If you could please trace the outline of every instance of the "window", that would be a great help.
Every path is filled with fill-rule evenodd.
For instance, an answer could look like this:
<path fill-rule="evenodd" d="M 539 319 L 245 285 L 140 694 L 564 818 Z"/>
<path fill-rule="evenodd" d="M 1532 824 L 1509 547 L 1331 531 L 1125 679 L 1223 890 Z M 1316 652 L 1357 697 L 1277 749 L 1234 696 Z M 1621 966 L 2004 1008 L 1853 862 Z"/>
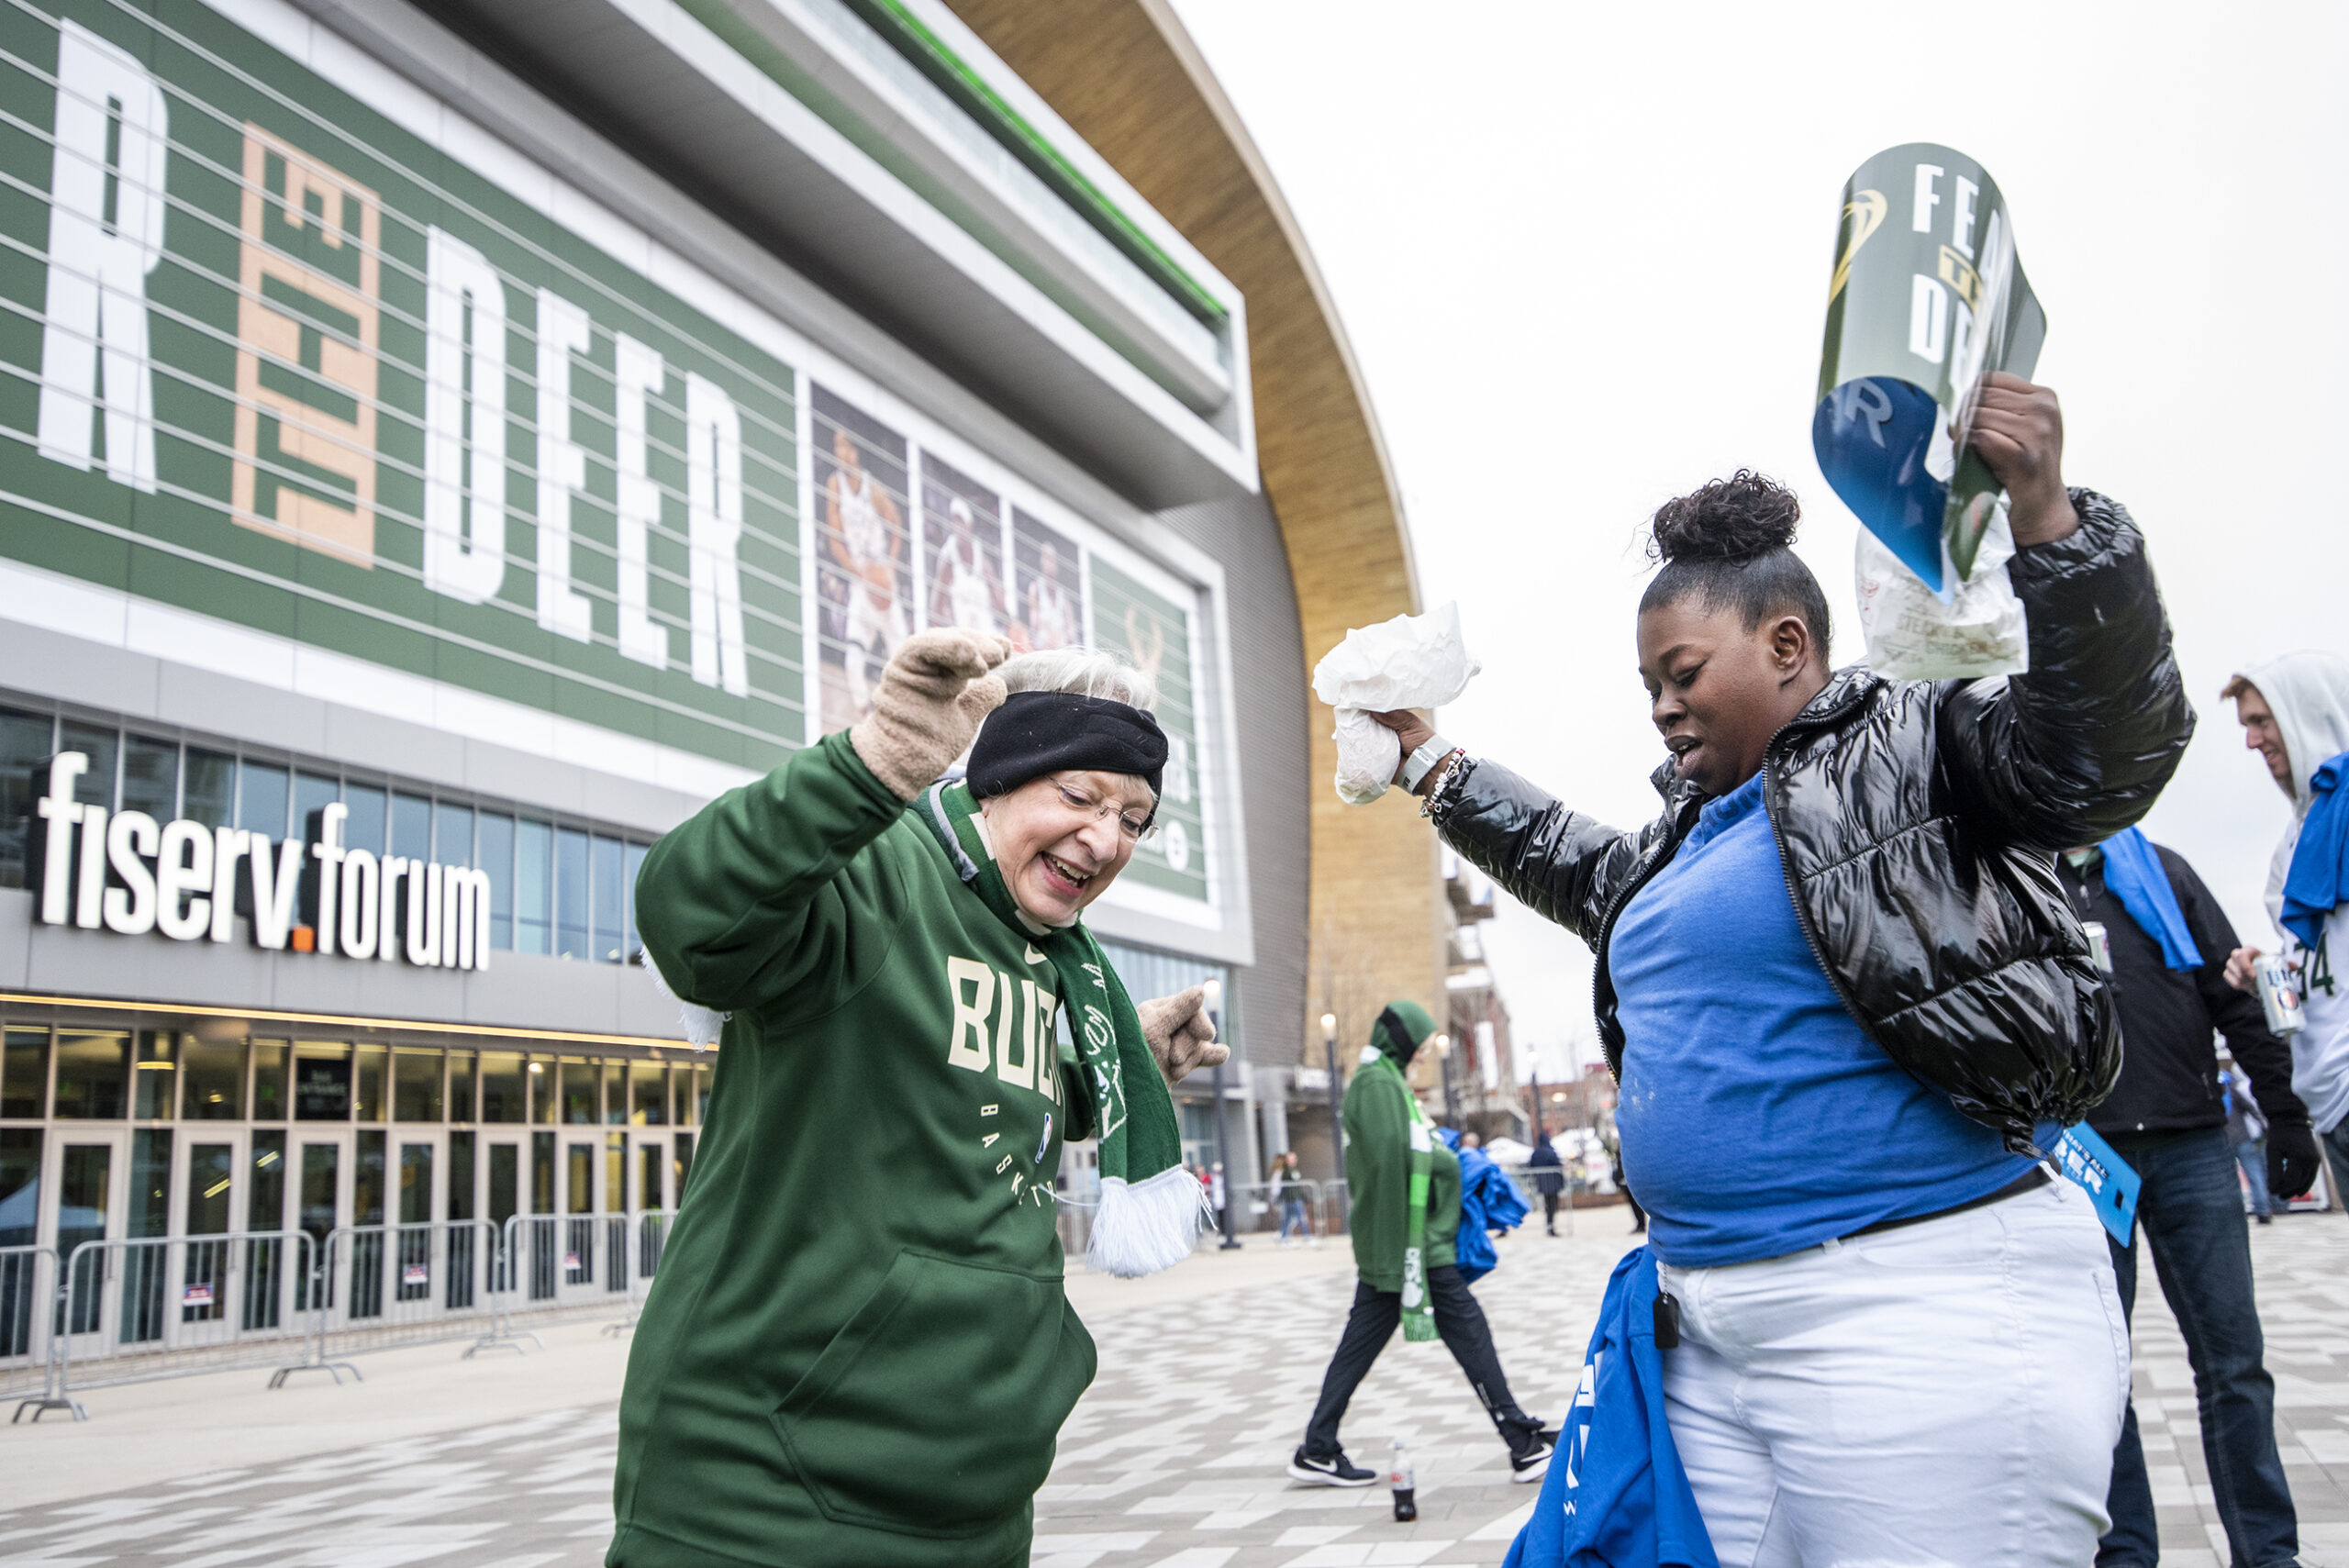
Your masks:
<path fill-rule="evenodd" d="M 440 863 L 468 866 L 474 865 L 473 812 L 470 807 L 436 801 L 434 807 L 434 849 L 432 858 Z"/>
<path fill-rule="evenodd" d="M 562 1122 L 573 1125 L 594 1124 L 598 1120 L 596 1069 L 595 1063 L 582 1060 L 565 1058 L 561 1062 L 562 1106 Z"/>
<path fill-rule="evenodd" d="M 247 1048 L 243 1039 L 231 1041 L 204 1040 L 191 1034 L 184 1038 L 182 1073 L 184 1080 L 183 1118 L 189 1120 L 243 1120 Z"/>
<path fill-rule="evenodd" d="M 61 724 L 59 751 L 82 751 L 88 759 L 88 768 L 76 781 L 74 798 L 82 804 L 98 806 L 111 810 L 115 805 L 117 751 L 117 735 L 116 730 L 69 720 Z"/>
<path fill-rule="evenodd" d="M 603 1120 L 608 1125 L 625 1125 L 629 1118 L 628 1065 L 624 1061 L 607 1061 L 603 1068 L 604 1112 Z"/>
<path fill-rule="evenodd" d="M 553 858 L 553 830 L 550 823 L 523 819 L 518 824 L 518 847 L 515 885 L 516 951 L 545 955 L 552 951 L 551 886 Z"/>
<path fill-rule="evenodd" d="M 625 917 L 624 845 L 615 839 L 595 837 L 590 845 L 593 920 L 592 956 L 598 962 L 618 962 L 625 957 Z"/>
<path fill-rule="evenodd" d="M 515 820 L 511 817 L 482 813 L 478 822 L 479 866 L 487 872 L 490 884 L 490 944 L 494 951 L 511 951 L 514 947 L 514 883 Z"/>
<path fill-rule="evenodd" d="M 638 929 L 634 891 L 650 846 L 632 842 L 627 845 L 624 875 L 627 902 L 626 936 L 623 952 L 624 962 L 633 963 L 639 961 L 641 946 Z"/>
<path fill-rule="evenodd" d="M 442 1120 L 442 1053 L 436 1049 L 400 1048 L 394 1052 L 394 1118 L 405 1122 Z"/>
<path fill-rule="evenodd" d="M 353 784 L 345 788 L 345 803 L 349 809 L 344 840 L 347 848 L 362 849 L 379 856 L 385 852 L 388 797 L 385 791 L 378 788 Z"/>
<path fill-rule="evenodd" d="M 667 1068 L 661 1062 L 638 1062 L 629 1068 L 631 1088 L 629 1122 L 639 1126 L 662 1126 L 667 1122 Z"/>
<path fill-rule="evenodd" d="M 466 1051 L 453 1051 L 449 1053 L 448 1120 L 456 1123 L 469 1123 L 477 1119 L 475 1108 L 475 1054 Z"/>
<path fill-rule="evenodd" d="M 384 1091 L 388 1052 L 385 1048 L 361 1046 L 355 1051 L 354 1118 L 361 1122 L 379 1122 L 384 1119 Z"/>
<path fill-rule="evenodd" d="M 180 751 L 178 743 L 135 735 L 128 736 L 125 742 L 120 810 L 139 810 L 162 823 L 177 817 Z"/>
<path fill-rule="evenodd" d="M 430 801 L 418 796 L 396 795 L 392 797 L 390 853 L 410 859 L 429 862 L 432 858 Z"/>
<path fill-rule="evenodd" d="M 336 778 L 305 773 L 296 774 L 294 784 L 294 806 L 293 831 L 306 843 L 317 843 L 322 830 L 324 807 L 338 802 L 340 795 L 340 781 Z"/>
<path fill-rule="evenodd" d="M 50 1032 L 46 1028 L 9 1028 L 0 1047 L 0 1118 L 39 1119 L 47 1114 Z"/>
<path fill-rule="evenodd" d="M 230 826 L 236 760 L 231 756 L 191 747 L 186 751 L 183 798 L 178 815 L 208 827 Z"/>
<path fill-rule="evenodd" d="M 138 1051 L 132 1084 L 134 1098 L 132 1116 L 138 1119 L 160 1120 L 172 1118 L 176 1097 L 177 1064 L 176 1038 L 171 1031 L 143 1030 L 137 1031 Z"/>
<path fill-rule="evenodd" d="M 287 1118 L 287 1078 L 289 1060 L 287 1041 L 280 1040 L 258 1040 L 252 1042 L 253 1074 L 252 1118 L 258 1121 L 282 1121 Z"/>
<path fill-rule="evenodd" d="M 306 1121 L 349 1121 L 351 1109 L 352 1067 L 351 1047 L 340 1042 L 299 1041 L 295 1048 L 295 1080 L 294 1095 L 296 1119 Z"/>
<path fill-rule="evenodd" d="M 552 1124 L 558 1120 L 557 1105 L 560 1094 L 560 1073 L 551 1059 L 540 1058 L 529 1061 L 528 1067 L 533 1106 L 532 1121 L 539 1124 Z"/>
<path fill-rule="evenodd" d="M 36 769 L 51 754 L 55 723 L 50 716 L 0 708 L 0 887 L 23 888 L 30 884 L 25 857 L 31 822 L 35 819 L 33 803 L 44 790 L 36 784 Z"/>
<path fill-rule="evenodd" d="M 36 1240 L 34 1220 L 39 1212 L 39 1189 L 43 1133 L 39 1129 L 0 1129 L 0 1247 L 30 1245 Z M 14 1291 L 0 1293 L 0 1357 L 25 1354 L 25 1325 L 17 1319 L 30 1315 L 25 1310 L 32 1296 L 28 1280 Z M 8 1223 L 20 1218 L 24 1223 Z"/>
<path fill-rule="evenodd" d="M 518 1052 L 485 1051 L 481 1055 L 481 1121 L 487 1123 L 521 1123 L 527 1120 L 526 1087 L 522 1056 Z"/>
<path fill-rule="evenodd" d="M 238 828 L 264 833 L 274 841 L 287 837 L 290 773 L 286 768 L 244 760 L 239 768 Z"/>
<path fill-rule="evenodd" d="M 556 955 L 563 958 L 584 959 L 589 956 L 588 914 L 589 910 L 588 835 L 577 829 L 556 828 L 555 867 Z"/>
<path fill-rule="evenodd" d="M 130 1038 L 127 1031 L 66 1030 L 59 1033 L 53 1114 L 59 1118 L 122 1119 L 128 1110 Z"/>

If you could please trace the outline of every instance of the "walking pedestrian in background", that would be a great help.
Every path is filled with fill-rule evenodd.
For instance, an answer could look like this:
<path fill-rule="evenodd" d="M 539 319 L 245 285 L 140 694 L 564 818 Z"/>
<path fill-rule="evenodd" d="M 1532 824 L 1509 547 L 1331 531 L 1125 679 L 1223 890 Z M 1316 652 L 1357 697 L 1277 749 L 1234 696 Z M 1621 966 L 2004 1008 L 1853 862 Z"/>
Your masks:
<path fill-rule="evenodd" d="M 1546 1233 L 1553 1237 L 1557 1234 L 1554 1222 L 1561 1195 L 1566 1189 L 1564 1163 L 1548 1131 L 1539 1133 L 1536 1145 L 1528 1161 L 1543 1208 Z"/>
<path fill-rule="evenodd" d="M 1435 1030 L 1434 1019 L 1416 1003 L 1392 1002 L 1380 1013 L 1341 1105 L 1346 1169 L 1353 1201 L 1350 1228 L 1360 1278 L 1350 1313 L 1304 1438 L 1287 1467 L 1291 1477 L 1319 1485 L 1364 1487 L 1377 1480 L 1377 1472 L 1352 1464 L 1340 1443 L 1340 1426 L 1352 1396 L 1401 1322 L 1408 1342 L 1442 1338 L 1508 1446 L 1513 1480 L 1537 1481 L 1549 1462 L 1553 1438 L 1517 1405 L 1499 1362 L 1488 1323 L 1457 1263 L 1455 1247 L 1462 1218 L 1460 1159 L 1436 1139 L 1404 1075 L 1410 1060 Z"/>
<path fill-rule="evenodd" d="M 2298 1551 L 2295 1508 L 2274 1436 L 2274 1382 L 2266 1369 L 2249 1242 L 2213 1041 L 2216 1031 L 2248 1074 L 2268 1129 L 2263 1183 L 2286 1198 L 2309 1189 L 2318 1171 L 2319 1151 L 2307 1110 L 2292 1092 L 2290 1051 L 2266 1026 L 2259 1002 L 2228 985 L 2223 973 L 2236 934 L 2189 863 L 2132 828 L 2097 847 L 2067 851 L 2058 875 L 2082 920 L 2101 924 L 2125 1054 L 2114 1091 L 2087 1118 L 2141 1178 L 2136 1223 L 2157 1265 L 2161 1287 L 2188 1349 L 2212 1498 L 2238 1568 L 2289 1563 Z M 2154 1503 L 2132 1402 L 2115 1449 L 2108 1504 L 2112 1521 L 2098 1550 L 2099 1568 L 2152 1568 L 2159 1557 Z M 2132 1314 L 2141 1271 L 2136 1247 L 2110 1244 L 2123 1315 Z"/>
<path fill-rule="evenodd" d="M 2258 751 L 2292 805 L 2290 818 L 2271 859 L 2265 901 L 2281 940 L 2280 954 L 2295 977 L 2306 1015 L 2305 1026 L 2291 1035 L 2294 1086 L 2331 1153 L 2335 1202 L 2343 1202 L 2349 1164 L 2349 999 L 2334 974 L 2328 940 L 2349 901 L 2349 660 L 2330 652 L 2293 653 L 2232 677 L 2221 695 L 2235 701 L 2247 748 Z M 2230 984 L 2255 994 L 2258 949 L 2245 947 L 2231 957 L 2226 973 Z"/>
<path fill-rule="evenodd" d="M 2193 728 L 2143 539 L 2118 503 L 2060 481 L 2061 417 L 2052 392 L 1996 373 L 1983 384 L 1973 445 L 2006 489 L 2016 551 L 2009 569 L 2031 630 L 2029 673 L 1997 681 L 1900 682 L 1830 665 L 1827 598 L 1791 546 L 1799 506 L 1787 490 L 1745 473 L 1665 505 L 1653 523 L 1662 571 L 1644 592 L 1637 622 L 1638 666 L 1670 759 L 1656 773 L 1662 818 L 1627 834 L 1575 813 L 1496 763 L 1461 752 L 1412 713 L 1384 715 L 1407 753 L 1399 781 L 1420 795 L 1446 842 L 1522 902 L 1592 943 L 1600 1039 L 1621 1089 L 1617 1117 L 1629 1183 L 1648 1210 L 1661 1289 L 1677 1301 L 1678 1345 L 1662 1353 L 1668 1429 L 1721 1563 L 2085 1564 L 2094 1555 L 2127 1394 L 2128 1349 L 2103 1230 L 2086 1195 L 2029 1154 L 2045 1123 L 2076 1121 L 2108 1092 L 2120 1065 L 2110 996 L 2053 870 L 2052 856 L 2131 827 L 2170 779 Z"/>
<path fill-rule="evenodd" d="M 1285 1244 L 1294 1234 L 1312 1240 L 1313 1233 L 1308 1211 L 1309 1190 L 1302 1177 L 1299 1158 L 1293 1150 L 1277 1156 L 1269 1179 L 1275 1185 L 1276 1201 L 1280 1204 L 1281 1220 L 1277 1241 Z"/>
<path fill-rule="evenodd" d="M 2222 1064 L 2222 1097 L 2227 1115 L 2228 1140 L 2251 1198 L 2255 1223 L 2265 1226 L 2271 1223 L 2274 1200 L 2266 1178 L 2266 1124 L 2256 1111 L 2247 1078 L 2228 1062 Z"/>

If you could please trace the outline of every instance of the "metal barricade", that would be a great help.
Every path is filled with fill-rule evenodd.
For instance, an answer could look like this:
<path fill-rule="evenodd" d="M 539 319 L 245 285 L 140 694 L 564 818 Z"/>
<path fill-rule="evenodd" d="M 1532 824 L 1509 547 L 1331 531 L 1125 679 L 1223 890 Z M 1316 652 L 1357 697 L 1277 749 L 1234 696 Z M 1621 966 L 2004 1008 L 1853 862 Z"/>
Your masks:
<path fill-rule="evenodd" d="M 631 1331 L 636 1326 L 665 1245 L 667 1232 L 676 1215 L 673 1209 L 638 1210 L 629 1218 L 624 1234 L 632 1240 L 634 1249 L 633 1266 L 627 1278 L 627 1306 L 624 1317 L 604 1326 L 603 1332 L 612 1336 Z"/>
<path fill-rule="evenodd" d="M 305 1356 L 299 1362 L 281 1366 L 270 1384 L 275 1388 L 298 1371 L 327 1371 L 339 1384 L 345 1371 L 359 1379 L 359 1370 L 345 1358 L 384 1350 L 468 1338 L 479 1343 L 495 1334 L 497 1306 L 492 1287 L 500 1269 L 498 1229 L 484 1219 L 340 1227 L 328 1233 L 317 1253 L 317 1266 L 303 1282 L 302 1297 L 307 1318 Z"/>
<path fill-rule="evenodd" d="M 1322 1235 L 1329 1238 L 1350 1233 L 1351 1207 L 1350 1184 L 1344 1179 L 1339 1178 L 1318 1184 L 1317 1211 L 1320 1218 Z"/>
<path fill-rule="evenodd" d="M 47 1407 L 70 1407 L 70 1390 L 284 1362 L 307 1336 L 304 1293 L 313 1268 L 316 1242 L 306 1231 L 293 1230 L 83 1241 L 64 1259 L 61 1281 L 47 1309 L 56 1371 Z"/>
<path fill-rule="evenodd" d="M 30 1410 L 36 1422 L 50 1410 L 65 1409 L 77 1420 L 86 1419 L 86 1413 L 63 1390 L 62 1341 L 56 1330 L 58 1261 L 53 1248 L 28 1245 L 0 1248 L 0 1396 L 17 1399 L 12 1424 Z"/>
<path fill-rule="evenodd" d="M 1285 1205 L 1281 1195 L 1284 1189 L 1299 1189 L 1305 1207 L 1304 1235 L 1318 1240 L 1320 1229 L 1316 1220 L 1319 1204 L 1318 1184 L 1300 1176 L 1243 1184 L 1235 1189 L 1234 1201 L 1241 1206 L 1233 1212 L 1234 1234 L 1273 1235 L 1277 1239 L 1285 1224 Z"/>
<path fill-rule="evenodd" d="M 506 1221 L 504 1231 L 505 1271 L 499 1283 L 497 1330 L 475 1349 L 518 1348 L 522 1339 L 543 1344 L 534 1331 L 516 1327 L 517 1318 L 562 1316 L 609 1307 L 616 1296 L 626 1298 L 639 1272 L 629 1214 L 518 1214 Z"/>
<path fill-rule="evenodd" d="M 1575 1234 L 1575 1208 L 1572 1200 L 1574 1186 L 1571 1171 L 1566 1166 L 1535 1167 L 1520 1163 L 1497 1166 L 1518 1190 L 1529 1211 L 1527 1224 L 1532 1223 L 1542 1217 L 1542 1198 L 1538 1186 L 1538 1179 L 1544 1173 L 1558 1178 L 1561 1184 L 1557 1198 L 1559 1210 L 1566 1222 L 1566 1233 L 1570 1238 Z"/>

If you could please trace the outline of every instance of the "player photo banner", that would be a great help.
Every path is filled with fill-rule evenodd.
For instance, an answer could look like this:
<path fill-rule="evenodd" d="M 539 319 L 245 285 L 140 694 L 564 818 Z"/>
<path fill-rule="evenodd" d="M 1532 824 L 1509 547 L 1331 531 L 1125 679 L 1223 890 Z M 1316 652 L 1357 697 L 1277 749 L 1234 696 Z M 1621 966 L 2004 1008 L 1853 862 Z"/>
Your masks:
<path fill-rule="evenodd" d="M 2001 488 L 1968 442 L 1978 387 L 1990 372 L 2030 377 L 2045 336 L 2046 320 L 2018 261 L 2011 220 L 1998 188 L 1981 165 L 1963 153 L 1937 144 L 1913 143 L 1884 150 L 1864 162 L 1846 181 L 1831 277 L 1812 439 L 1822 474 L 1866 528 L 1933 593 L 1945 600 L 1973 574 Z"/>

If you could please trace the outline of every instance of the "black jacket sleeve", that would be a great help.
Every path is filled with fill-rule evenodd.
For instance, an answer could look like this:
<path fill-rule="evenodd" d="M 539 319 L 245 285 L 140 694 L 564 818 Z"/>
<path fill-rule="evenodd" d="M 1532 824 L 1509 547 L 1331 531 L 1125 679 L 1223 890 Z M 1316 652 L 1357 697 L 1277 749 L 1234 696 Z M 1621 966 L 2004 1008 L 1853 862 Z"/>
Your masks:
<path fill-rule="evenodd" d="M 1487 761 L 1464 758 L 1442 787 L 1431 813 L 1447 842 L 1504 890 L 1539 914 L 1595 944 L 1611 896 L 1661 823 L 1639 833 L 1627 834 L 1574 811 L 1503 766 Z"/>
<path fill-rule="evenodd" d="M 2009 566 L 2010 580 L 2026 610 L 2030 672 L 2009 678 L 1945 683 L 1940 715 L 1943 759 L 1967 816 L 2010 844 L 2048 853 L 2099 841 L 2135 823 L 2151 806 L 2181 759 L 2196 722 L 2173 654 L 2169 627 L 2141 534 L 2121 505 L 2090 490 L 2070 490 L 2081 526 L 2064 540 L 2018 550 Z"/>
<path fill-rule="evenodd" d="M 2159 845 L 2156 851 L 2204 962 L 2195 979 L 2210 1018 L 2249 1078 L 2262 1114 L 2271 1123 L 2307 1122 L 2310 1113 L 2291 1090 L 2292 1066 L 2288 1043 L 2266 1029 L 2263 1008 L 2255 995 L 2236 990 L 2223 979 L 2228 957 L 2239 944 L 2232 924 L 2190 864 L 2177 853 Z"/>

